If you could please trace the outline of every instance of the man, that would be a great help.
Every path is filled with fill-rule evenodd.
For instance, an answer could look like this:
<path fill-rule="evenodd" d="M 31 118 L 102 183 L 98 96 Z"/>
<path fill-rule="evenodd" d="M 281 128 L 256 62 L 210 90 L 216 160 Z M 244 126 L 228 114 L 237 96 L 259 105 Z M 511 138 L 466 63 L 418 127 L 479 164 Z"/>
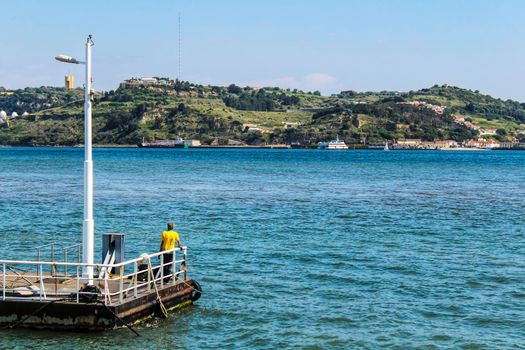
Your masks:
<path fill-rule="evenodd" d="M 175 242 L 177 242 L 179 248 L 182 249 L 182 245 L 179 236 L 177 232 L 173 230 L 174 226 L 173 222 L 167 222 L 167 230 L 162 232 L 160 251 L 170 250 L 175 248 Z M 172 270 L 173 253 L 172 252 L 168 253 L 163 253 L 163 264 L 168 264 L 163 267 L 164 277 L 170 275 Z"/>

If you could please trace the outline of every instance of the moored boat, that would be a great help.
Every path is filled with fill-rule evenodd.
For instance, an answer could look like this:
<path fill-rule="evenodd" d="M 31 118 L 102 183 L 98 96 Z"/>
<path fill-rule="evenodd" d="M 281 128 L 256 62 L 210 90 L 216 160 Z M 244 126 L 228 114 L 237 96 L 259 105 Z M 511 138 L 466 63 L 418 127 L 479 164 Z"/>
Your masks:
<path fill-rule="evenodd" d="M 143 142 L 139 144 L 139 147 L 148 148 L 189 148 L 190 145 L 181 138 L 179 137 L 178 137 L 174 140 L 161 140 L 155 139 L 151 142 L 146 142 L 143 138 Z"/>
<path fill-rule="evenodd" d="M 337 137 L 337 139 L 329 142 L 319 142 L 318 145 L 317 149 L 337 150 L 345 150 L 349 149 L 345 142 Z"/>

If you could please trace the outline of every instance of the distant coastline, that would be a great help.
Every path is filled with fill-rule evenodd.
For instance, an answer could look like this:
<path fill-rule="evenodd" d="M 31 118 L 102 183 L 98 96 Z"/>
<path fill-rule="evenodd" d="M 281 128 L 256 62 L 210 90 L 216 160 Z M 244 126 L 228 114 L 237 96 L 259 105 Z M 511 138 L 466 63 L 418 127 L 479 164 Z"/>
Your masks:
<path fill-rule="evenodd" d="M 239 146 L 225 145 L 220 145 L 216 146 L 212 145 L 191 146 L 186 149 L 243 149 L 288 150 L 318 150 L 317 147 L 302 147 L 298 148 L 287 145 L 264 145 L 260 146 L 246 145 Z M 450 151 L 459 152 L 463 151 L 467 152 L 488 151 L 525 151 L 525 148 L 479 148 L 458 147 L 454 148 L 407 148 L 391 149 L 388 151 Z M 141 148 L 146 149 L 178 149 L 175 147 L 139 147 L 138 145 L 128 144 L 124 145 L 106 144 L 96 144 L 92 147 L 98 149 L 104 148 L 123 149 L 137 149 Z M 84 145 L 71 145 L 73 146 L 55 145 L 0 145 L 0 148 L 53 148 L 57 149 L 66 148 L 76 148 L 81 149 Z M 350 145 L 348 150 L 336 150 L 337 153 L 347 151 L 373 151 L 382 152 L 382 149 L 367 147 Z M 323 150 L 323 152 L 330 152 L 332 151 Z M 180 148 L 179 149 L 184 150 L 184 148 Z"/>
<path fill-rule="evenodd" d="M 191 142 L 190 146 L 217 148 L 316 148 L 318 143 L 338 139 L 343 141 L 351 148 L 384 148 L 387 142 L 390 149 L 437 149 L 462 147 L 487 149 L 498 148 L 510 149 L 525 148 L 525 104 L 509 100 L 504 101 L 467 89 L 445 85 L 435 85 L 429 88 L 405 92 L 394 91 L 364 92 L 345 90 L 330 96 L 322 96 L 318 91 L 310 92 L 272 87 L 241 87 L 234 84 L 223 86 L 204 85 L 158 77 L 128 79 L 121 83 L 117 90 L 95 93 L 93 109 L 93 141 L 97 147 L 133 147 L 137 145 L 168 146 L 179 139 Z M 54 87 L 28 88 L 10 91 L 0 86 L 0 145 L 54 146 L 77 145 L 82 143 L 83 90 Z"/>

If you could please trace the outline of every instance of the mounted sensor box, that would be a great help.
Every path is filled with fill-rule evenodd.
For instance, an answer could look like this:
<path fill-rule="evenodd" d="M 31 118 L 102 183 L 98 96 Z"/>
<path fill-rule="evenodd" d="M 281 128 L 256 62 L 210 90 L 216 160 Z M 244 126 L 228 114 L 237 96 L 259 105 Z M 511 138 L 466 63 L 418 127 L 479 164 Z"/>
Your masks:
<path fill-rule="evenodd" d="M 125 234 L 121 233 L 107 233 L 102 235 L 102 254 L 103 264 L 117 264 L 125 261 L 124 258 L 124 248 Z M 116 274 L 120 273 L 120 268 L 116 268 L 115 270 L 110 272 Z"/>

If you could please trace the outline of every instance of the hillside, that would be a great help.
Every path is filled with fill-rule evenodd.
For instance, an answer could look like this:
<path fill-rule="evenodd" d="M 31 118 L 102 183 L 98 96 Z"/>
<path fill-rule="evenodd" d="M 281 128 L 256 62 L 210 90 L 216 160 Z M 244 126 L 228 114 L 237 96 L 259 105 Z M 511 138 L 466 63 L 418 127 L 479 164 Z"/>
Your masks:
<path fill-rule="evenodd" d="M 525 105 L 509 100 L 505 101 L 474 91 L 448 86 L 438 86 L 404 93 L 392 92 L 363 92 L 346 91 L 336 96 L 322 96 L 317 92 L 308 92 L 270 87 L 264 88 L 239 87 L 233 84 L 227 87 L 198 85 L 159 77 L 155 84 L 146 84 L 137 79 L 131 79 L 123 83 L 117 90 L 96 94 L 94 104 L 94 142 L 100 144 L 138 144 L 141 140 L 186 138 L 198 139 L 205 144 L 216 142 L 223 145 L 230 139 L 240 140 L 249 144 L 282 143 L 312 146 L 317 142 L 338 136 L 350 144 L 407 138 L 421 138 L 425 140 L 451 139 L 461 141 L 478 138 L 485 128 L 497 130 L 491 137 L 502 140 L 524 137 Z M 0 145 L 77 145 L 82 143 L 83 105 L 82 90 L 67 90 L 60 88 L 42 87 L 10 91 L 0 88 L 0 110 L 7 111 L 7 122 L 0 119 Z M 13 111 L 19 115 L 11 118 Z"/>

